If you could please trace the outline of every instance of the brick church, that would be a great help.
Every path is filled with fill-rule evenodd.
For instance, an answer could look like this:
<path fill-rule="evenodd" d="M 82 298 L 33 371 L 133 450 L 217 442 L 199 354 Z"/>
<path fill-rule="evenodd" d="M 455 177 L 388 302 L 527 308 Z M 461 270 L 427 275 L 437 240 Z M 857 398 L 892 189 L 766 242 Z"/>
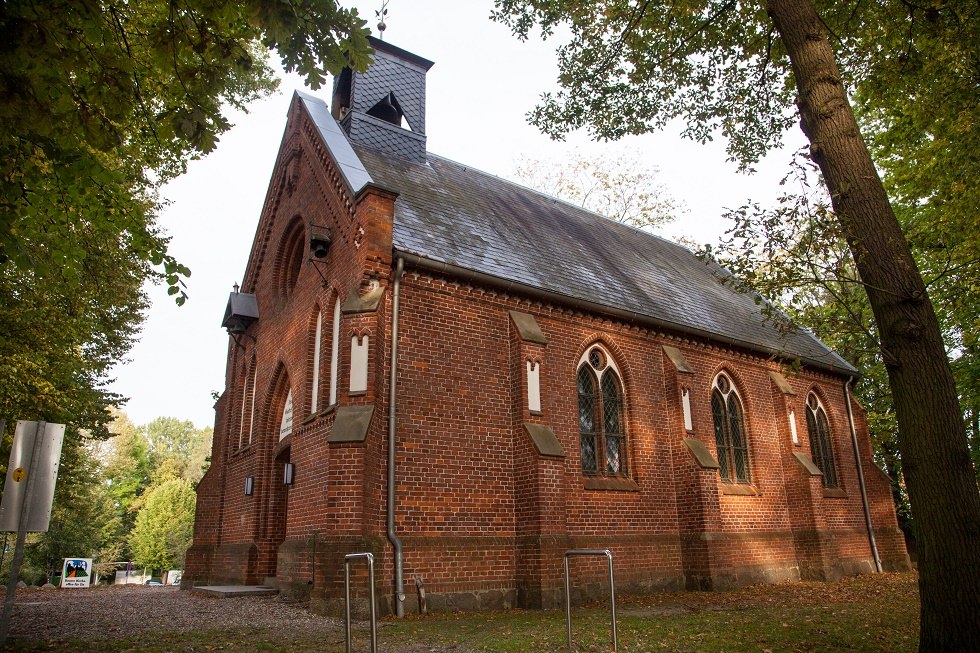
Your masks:
<path fill-rule="evenodd" d="M 421 586 L 430 610 L 551 607 L 562 602 L 562 553 L 570 548 L 611 549 L 619 592 L 711 588 L 909 568 L 886 477 L 874 466 L 864 412 L 848 394 L 855 369 L 804 330 L 784 330 L 765 318 L 753 298 L 719 281 L 725 271 L 706 265 L 681 246 L 426 151 L 425 82 L 432 62 L 375 39 L 375 62 L 364 74 L 345 69 L 334 81 L 332 100 L 296 92 L 242 284 L 230 296 L 223 324 L 230 334 L 225 389 L 218 402 L 211 468 L 199 485 L 194 542 L 187 556 L 183 585 L 272 583 L 284 593 L 310 597 L 315 609 L 334 610 L 343 599 L 343 555 L 370 550 L 376 559 L 380 609 L 398 614 L 415 611 Z M 575 583 L 585 595 L 602 587 L 604 568 L 577 562 Z"/>

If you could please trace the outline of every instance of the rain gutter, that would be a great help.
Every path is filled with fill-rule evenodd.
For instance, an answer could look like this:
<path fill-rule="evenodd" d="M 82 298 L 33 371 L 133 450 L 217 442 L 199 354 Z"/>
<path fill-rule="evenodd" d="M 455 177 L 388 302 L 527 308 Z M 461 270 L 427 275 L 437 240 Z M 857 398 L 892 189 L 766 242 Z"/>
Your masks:
<path fill-rule="evenodd" d="M 393 283 L 392 306 L 392 329 L 388 416 L 387 479 L 387 536 L 394 550 L 394 605 L 396 617 L 404 617 L 404 603 L 405 599 L 403 573 L 403 550 L 402 543 L 396 532 L 395 525 L 396 491 L 396 397 L 399 329 L 400 283 L 404 268 L 404 260 L 398 257 Z"/>

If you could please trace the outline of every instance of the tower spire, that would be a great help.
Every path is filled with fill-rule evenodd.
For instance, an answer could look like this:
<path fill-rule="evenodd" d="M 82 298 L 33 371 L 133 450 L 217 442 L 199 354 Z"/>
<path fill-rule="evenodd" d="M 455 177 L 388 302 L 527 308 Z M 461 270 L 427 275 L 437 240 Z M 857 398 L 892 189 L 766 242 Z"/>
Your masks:
<path fill-rule="evenodd" d="M 385 31 L 387 27 L 385 20 L 388 13 L 387 4 L 388 6 L 388 0 L 382 0 L 382 2 L 380 10 L 375 11 L 376 17 L 378 20 L 377 28 L 379 33 L 379 38 L 383 41 Z"/>

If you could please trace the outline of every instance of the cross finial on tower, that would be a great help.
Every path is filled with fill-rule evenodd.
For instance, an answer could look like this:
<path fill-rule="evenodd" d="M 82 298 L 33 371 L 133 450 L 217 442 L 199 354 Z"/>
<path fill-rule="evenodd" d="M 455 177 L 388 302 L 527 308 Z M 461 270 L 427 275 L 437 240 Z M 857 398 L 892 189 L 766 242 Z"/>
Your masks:
<path fill-rule="evenodd" d="M 388 0 L 382 0 L 381 9 L 376 11 L 375 13 L 378 20 L 377 28 L 379 32 L 379 38 L 383 41 L 384 33 L 387 27 L 385 21 L 388 11 L 387 7 L 388 3 Z"/>

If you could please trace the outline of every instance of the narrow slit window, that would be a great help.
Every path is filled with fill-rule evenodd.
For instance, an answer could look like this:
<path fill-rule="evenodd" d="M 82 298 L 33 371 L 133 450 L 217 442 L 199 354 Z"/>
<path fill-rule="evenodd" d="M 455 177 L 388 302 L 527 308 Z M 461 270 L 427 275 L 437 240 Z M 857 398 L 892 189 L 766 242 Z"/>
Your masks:
<path fill-rule="evenodd" d="M 318 310 L 317 315 L 313 353 L 312 381 L 312 385 L 310 409 L 310 413 L 316 413 L 318 409 L 321 348 L 322 330 L 322 312 Z"/>
<path fill-rule="evenodd" d="M 337 404 L 338 384 L 338 376 L 340 333 L 341 307 L 341 302 L 338 296 L 335 302 L 332 323 L 331 350 L 330 375 L 329 402 L 331 406 Z"/>

